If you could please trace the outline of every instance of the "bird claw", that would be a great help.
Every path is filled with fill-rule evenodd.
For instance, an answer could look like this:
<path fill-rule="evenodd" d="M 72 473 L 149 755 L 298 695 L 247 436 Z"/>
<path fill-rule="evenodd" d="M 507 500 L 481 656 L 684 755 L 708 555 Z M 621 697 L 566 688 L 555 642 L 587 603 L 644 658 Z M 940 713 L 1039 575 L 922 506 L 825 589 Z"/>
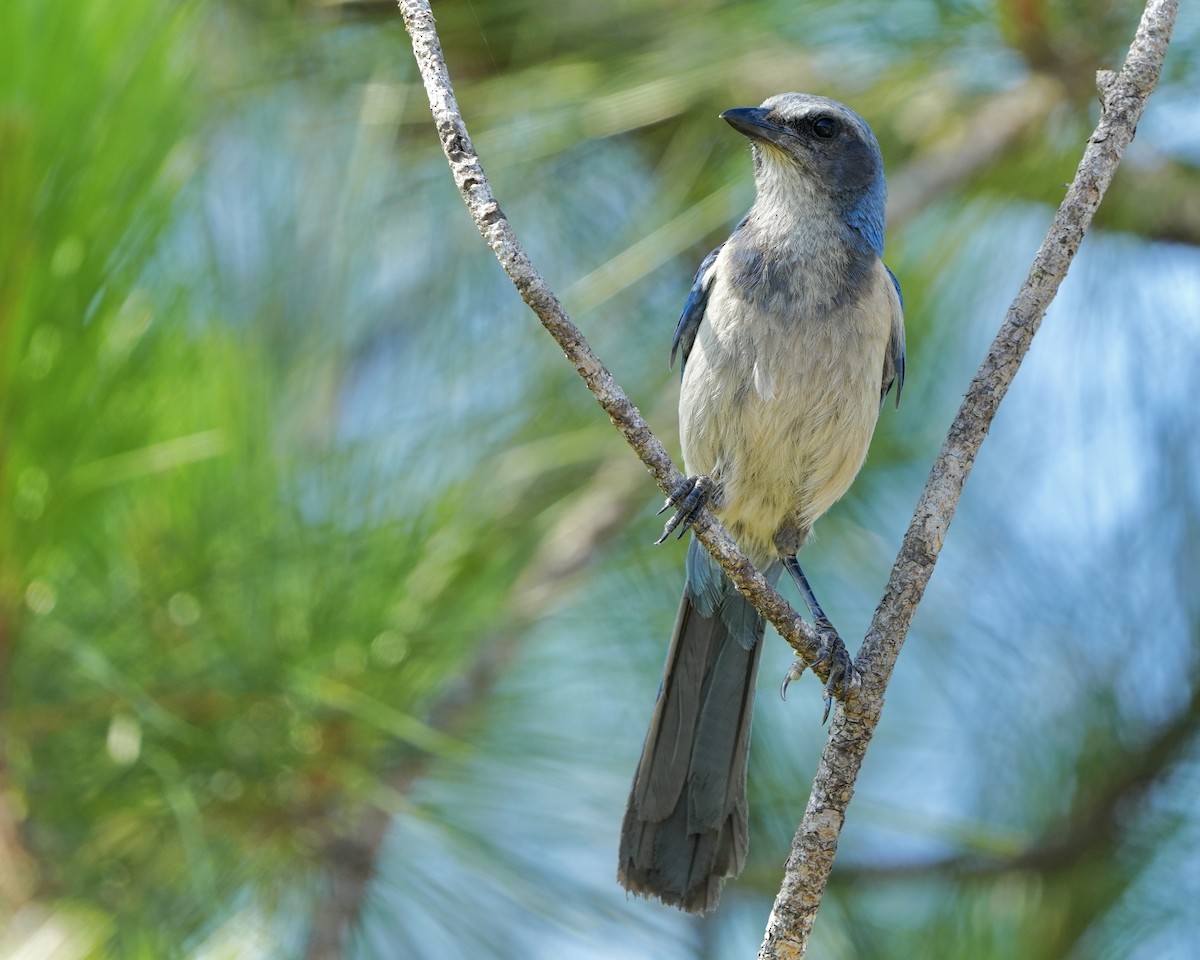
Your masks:
<path fill-rule="evenodd" d="M 681 528 L 679 534 L 680 538 L 695 520 L 710 498 L 712 486 L 711 481 L 706 476 L 698 475 L 685 478 L 667 498 L 662 508 L 657 513 L 661 514 L 672 507 L 676 508 L 676 512 L 666 523 L 661 537 L 655 541 L 656 545 L 662 544 L 677 528 Z"/>
<path fill-rule="evenodd" d="M 819 617 L 815 624 L 821 644 L 821 653 L 814 666 L 828 662 L 828 677 L 825 685 L 824 708 L 821 722 L 823 726 L 827 722 L 834 699 L 843 699 L 857 682 L 853 662 L 839 634 L 827 618 Z"/>
<path fill-rule="evenodd" d="M 822 725 L 827 722 L 834 699 L 844 699 L 852 688 L 859 683 L 853 663 L 843 641 L 829 620 L 822 616 L 817 619 L 814 625 L 820 642 L 819 655 L 812 663 L 806 663 L 801 657 L 796 657 L 786 673 L 781 686 L 781 698 L 786 700 L 786 692 L 790 683 L 800 678 L 806 669 L 814 669 L 828 662 L 829 666 L 828 678 L 825 684 L 824 708 L 821 721 Z"/>
<path fill-rule="evenodd" d="M 796 656 L 793 660 L 785 674 L 780 690 L 781 699 L 786 701 L 787 690 L 790 684 L 799 679 L 810 665 L 805 662 L 800 656 Z"/>

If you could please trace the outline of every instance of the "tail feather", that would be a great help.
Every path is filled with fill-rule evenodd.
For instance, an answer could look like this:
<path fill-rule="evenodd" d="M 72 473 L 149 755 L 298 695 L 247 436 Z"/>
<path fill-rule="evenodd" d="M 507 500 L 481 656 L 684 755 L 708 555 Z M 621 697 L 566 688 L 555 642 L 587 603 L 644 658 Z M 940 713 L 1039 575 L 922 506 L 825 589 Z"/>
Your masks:
<path fill-rule="evenodd" d="M 694 617 L 694 608 L 685 596 L 680 608 L 668 654 L 667 665 L 634 783 L 633 792 L 643 816 L 650 820 L 665 820 L 676 807 L 685 788 L 692 762 L 692 741 L 700 716 L 701 698 L 698 694 L 710 669 L 711 649 L 718 640 L 717 621 Z M 688 643 L 678 643 L 678 637 L 688 636 Z"/>
<path fill-rule="evenodd" d="M 737 592 L 700 545 L 693 541 L 688 555 L 688 579 L 668 653 L 664 677 L 631 792 L 622 831 L 618 877 L 626 889 L 696 913 L 715 908 L 725 879 L 742 871 L 748 847 L 748 811 L 744 792 L 755 682 L 765 626 L 761 618 Z M 777 564 L 767 572 L 773 580 L 779 574 Z"/>
<path fill-rule="evenodd" d="M 689 799 L 689 830 L 693 832 L 708 831 L 719 828 L 745 792 L 745 767 L 754 696 L 754 687 L 761 642 L 748 651 L 735 642 L 727 641 L 717 647 L 700 694 L 702 703 L 693 738 Z"/>

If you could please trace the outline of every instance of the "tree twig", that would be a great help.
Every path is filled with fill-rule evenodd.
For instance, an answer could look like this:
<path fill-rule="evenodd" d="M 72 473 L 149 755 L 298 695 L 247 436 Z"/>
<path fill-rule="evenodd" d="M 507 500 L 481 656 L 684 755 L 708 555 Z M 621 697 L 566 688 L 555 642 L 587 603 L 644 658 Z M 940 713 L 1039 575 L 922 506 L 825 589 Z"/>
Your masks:
<path fill-rule="evenodd" d="M 759 958 L 802 957 L 828 877 L 845 813 L 865 750 L 881 713 L 883 694 L 916 607 L 927 584 L 979 446 L 1104 193 L 1155 84 L 1174 21 L 1178 0 L 1150 0 L 1121 74 L 1100 74 L 1104 114 L 1024 285 L 973 382 L 936 461 L 856 664 L 864 683 L 845 703 L 833 723 Z M 597 358 L 523 250 L 492 193 L 457 106 L 427 0 L 399 0 L 438 132 L 456 183 L 481 234 L 524 299 L 563 350 L 616 427 L 668 495 L 683 478 L 632 403 Z M 736 585 L 807 661 L 816 658 L 819 643 L 814 632 L 763 579 L 712 515 L 704 513 L 694 530 Z"/>
<path fill-rule="evenodd" d="M 1149 0 L 1120 74 L 1103 71 L 1098 76 L 1103 115 L 1087 146 L 1074 178 L 1023 284 L 967 393 L 936 460 L 901 547 L 899 555 L 855 664 L 863 680 L 858 696 L 839 711 L 830 732 L 759 954 L 760 960 L 793 960 L 804 956 L 861 763 L 882 709 L 884 693 L 913 615 L 928 582 L 966 480 L 996 412 L 1114 174 L 1158 78 L 1174 24 L 1178 0 Z"/>
<path fill-rule="evenodd" d="M 469 136 L 453 92 L 428 0 L 400 0 L 399 5 L 410 37 L 437 131 L 455 182 L 476 225 L 520 295 L 561 348 L 609 418 L 647 468 L 665 495 L 673 492 L 684 478 L 638 411 L 592 350 L 528 257 L 495 198 Z M 808 663 L 820 657 L 820 643 L 816 631 L 799 616 L 744 555 L 726 531 L 711 514 L 704 510 L 691 530 L 710 551 L 736 586 Z M 821 680 L 827 679 L 828 664 L 816 667 Z"/>

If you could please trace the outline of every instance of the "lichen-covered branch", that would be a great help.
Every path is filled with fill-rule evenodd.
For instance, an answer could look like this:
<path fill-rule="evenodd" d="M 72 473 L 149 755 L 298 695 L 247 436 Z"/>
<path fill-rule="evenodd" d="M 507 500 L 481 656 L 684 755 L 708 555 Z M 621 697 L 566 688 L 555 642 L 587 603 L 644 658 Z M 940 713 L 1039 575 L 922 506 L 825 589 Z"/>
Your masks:
<path fill-rule="evenodd" d="M 470 139 L 453 92 L 428 0 L 400 0 L 399 5 L 411 39 L 435 124 L 455 182 L 478 229 L 522 297 L 557 343 L 619 432 L 632 447 L 666 495 L 673 491 L 683 479 L 659 440 L 652 433 L 642 416 L 589 346 L 525 252 L 495 198 Z M 802 619 L 754 567 L 715 518 L 705 511 L 692 528 L 696 536 L 713 554 L 738 589 L 744 593 L 807 662 L 818 658 L 821 644 L 814 629 Z M 818 667 L 818 676 L 827 679 L 827 665 Z"/>
<path fill-rule="evenodd" d="M 829 874 L 856 777 L 882 709 L 883 695 L 916 607 L 922 597 L 980 444 L 1107 188 L 1157 80 L 1177 11 L 1177 0 L 1150 0 L 1121 74 L 1100 74 L 1103 114 L 1069 190 L 1021 290 L 972 384 L 934 465 L 855 666 L 863 682 L 843 704 L 833 723 L 759 958 L 802 958 Z M 603 408 L 665 493 L 670 493 L 683 479 L 639 413 L 591 350 L 523 250 L 492 193 L 457 106 L 427 0 L 399 0 L 439 135 L 456 183 L 477 226 L 522 297 L 557 342 Z M 750 564 L 716 520 L 706 513 L 695 526 L 696 535 L 719 561 L 734 583 L 808 661 L 817 656 L 818 638 Z"/>
<path fill-rule="evenodd" d="M 760 960 L 793 960 L 804 956 L 815 917 L 831 869 L 841 829 L 865 751 L 881 714 L 884 693 L 916 608 L 924 592 L 979 447 L 1047 309 L 1065 275 L 1136 128 L 1147 101 L 1157 82 L 1177 12 L 1178 0 L 1149 0 L 1120 74 L 1103 71 L 1098 76 L 1103 116 L 1088 142 L 1074 179 L 1023 284 L 969 389 L 931 471 L 886 588 L 855 664 L 863 681 L 857 697 L 845 704 L 833 723 L 759 955 Z"/>

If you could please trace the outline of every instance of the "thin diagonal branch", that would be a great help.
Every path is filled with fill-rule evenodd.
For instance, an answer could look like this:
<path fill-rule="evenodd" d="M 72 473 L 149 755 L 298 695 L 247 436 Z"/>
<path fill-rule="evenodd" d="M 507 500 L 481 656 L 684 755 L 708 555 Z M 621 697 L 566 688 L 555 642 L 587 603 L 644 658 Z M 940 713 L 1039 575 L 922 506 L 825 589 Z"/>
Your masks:
<path fill-rule="evenodd" d="M 521 296 L 562 349 L 608 417 L 637 454 L 664 493 L 670 495 L 684 479 L 635 406 L 599 360 L 525 252 L 495 198 L 469 136 L 453 92 L 428 0 L 399 0 L 441 143 L 457 186 L 476 225 Z M 820 657 L 820 644 L 815 630 L 800 617 L 745 556 L 713 515 L 704 510 L 692 529 L 738 588 L 808 663 Z M 820 678 L 827 679 L 827 664 L 817 667 Z"/>
<path fill-rule="evenodd" d="M 1155 84 L 1174 21 L 1178 0 L 1150 0 L 1121 75 L 1101 75 L 1104 112 L 1072 185 L 1031 270 L 965 400 L 936 461 L 856 664 L 865 682 L 844 703 L 833 725 L 759 957 L 803 957 L 827 879 L 858 770 L 881 712 L 883 694 L 916 607 L 927 584 L 980 444 L 1104 193 Z M 682 478 L 631 402 L 597 358 L 523 250 L 492 193 L 457 106 L 427 0 L 399 0 L 437 128 L 456 183 L 479 230 L 523 298 L 558 343 L 603 408 L 666 494 L 671 494 Z M 817 635 L 762 578 L 715 519 L 705 512 L 694 531 L 738 587 L 807 661 L 817 657 Z"/>
<path fill-rule="evenodd" d="M 1097 76 L 1103 114 L 1027 276 L 960 407 L 923 491 L 886 588 L 855 664 L 863 680 L 859 695 L 840 711 L 832 726 L 759 955 L 760 960 L 803 957 L 832 864 L 845 815 L 865 752 L 881 713 L 884 693 L 913 615 L 927 585 L 965 483 L 985 435 L 1109 185 L 1157 81 L 1174 24 L 1178 0 L 1149 0 L 1120 74 L 1103 71 Z"/>

